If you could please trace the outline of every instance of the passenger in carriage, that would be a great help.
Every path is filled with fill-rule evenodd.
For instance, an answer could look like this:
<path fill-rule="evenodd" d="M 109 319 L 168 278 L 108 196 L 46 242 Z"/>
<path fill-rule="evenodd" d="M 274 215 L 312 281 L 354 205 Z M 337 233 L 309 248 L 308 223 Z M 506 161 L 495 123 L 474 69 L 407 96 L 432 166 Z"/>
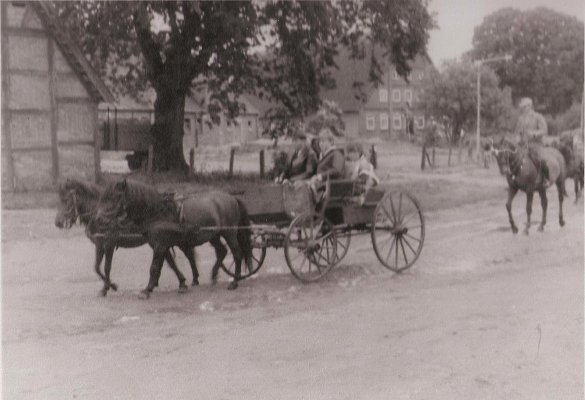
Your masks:
<path fill-rule="evenodd" d="M 356 142 L 352 142 L 347 145 L 346 150 L 346 178 L 354 180 L 362 179 L 367 186 L 367 188 L 375 186 L 379 184 L 379 179 L 375 174 L 373 165 L 368 161 L 364 153 L 362 145 Z"/>
<path fill-rule="evenodd" d="M 335 146 L 335 139 L 332 131 L 328 128 L 322 128 L 318 135 L 319 143 L 319 147 L 321 151 L 316 168 L 316 174 L 306 181 L 299 181 L 295 182 L 295 187 L 300 188 L 305 182 L 311 188 L 313 195 L 317 202 L 321 199 L 325 186 L 325 182 L 329 179 L 342 179 L 345 175 L 345 159 L 340 149 Z"/>
<path fill-rule="evenodd" d="M 379 184 L 379 179 L 375 174 L 373 165 L 368 161 L 364 153 L 362 145 L 356 142 L 352 142 L 347 145 L 346 150 L 346 178 L 356 181 L 357 186 L 353 186 L 357 188 L 357 196 L 356 200 L 359 205 L 364 205 L 366 193 L 369 189 Z"/>
<path fill-rule="evenodd" d="M 293 141 L 295 150 L 287 164 L 287 169 L 277 178 L 277 182 L 280 183 L 288 180 L 292 182 L 300 181 L 310 178 L 315 173 L 317 162 L 317 157 L 306 141 L 306 134 L 301 131 L 294 134 Z"/>

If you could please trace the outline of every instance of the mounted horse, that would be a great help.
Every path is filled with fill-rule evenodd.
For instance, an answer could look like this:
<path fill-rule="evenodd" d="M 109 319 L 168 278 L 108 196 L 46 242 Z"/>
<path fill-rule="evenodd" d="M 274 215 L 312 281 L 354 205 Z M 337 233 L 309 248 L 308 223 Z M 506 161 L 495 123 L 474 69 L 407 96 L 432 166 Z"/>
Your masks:
<path fill-rule="evenodd" d="M 104 235 L 104 232 L 96 228 L 96 224 L 91 223 L 96 211 L 97 204 L 104 188 L 96 184 L 83 180 L 70 178 L 59 185 L 58 192 L 60 203 L 54 224 L 61 229 L 68 229 L 78 221 L 86 227 L 85 231 L 86 235 L 95 245 L 95 271 L 105 284 L 99 294 L 105 296 L 110 288 L 116 292 L 118 286 L 110 280 L 111 265 L 114 251 L 117 247 L 128 248 L 139 247 L 147 243 L 147 237 L 140 235 L 125 235 L 122 230 L 113 235 Z M 175 273 L 179 281 L 179 292 L 186 292 L 185 278 L 178 268 L 171 253 L 167 251 L 164 256 L 170 267 Z M 198 285 L 198 273 L 195 266 L 193 248 L 186 248 L 182 251 L 190 261 L 193 273 L 193 285 Z M 105 255 L 104 275 L 99 268 Z"/>
<path fill-rule="evenodd" d="M 541 173 L 529 156 L 527 148 L 523 147 L 518 147 L 508 140 L 502 139 L 498 145 L 490 144 L 488 149 L 495 155 L 501 175 L 506 175 L 508 186 L 508 198 L 506 204 L 509 220 L 513 233 L 518 233 L 512 214 L 512 202 L 518 190 L 524 191 L 526 195 L 526 206 L 527 220 L 524 233 L 528 235 L 531 222 L 532 203 L 534 192 L 538 192 L 541 200 L 542 212 L 542 219 L 538 230 L 543 231 L 546 221 L 547 208 L 548 202 L 546 192 L 547 188 L 543 184 Z M 543 150 L 543 157 L 549 172 L 549 180 L 557 186 L 559 202 L 559 225 L 563 227 L 565 223 L 562 210 L 563 199 L 566 194 L 565 184 L 566 174 L 566 162 L 562 155 L 557 149 L 546 146 Z"/>
<path fill-rule="evenodd" d="M 212 269 L 212 282 L 216 282 L 219 268 L 228 252 L 220 240 L 223 238 L 232 252 L 235 260 L 235 276 L 228 289 L 236 289 L 241 278 L 241 263 L 244 258 L 248 268 L 252 268 L 252 249 L 249 226 L 250 222 L 247 211 L 242 203 L 234 197 L 224 192 L 209 192 L 185 199 L 179 204 L 174 203 L 152 187 L 136 182 L 124 180 L 109 185 L 101 196 L 96 217 L 98 224 L 121 223 L 131 226 L 146 237 L 154 252 L 150 270 L 150 281 L 141 294 L 147 298 L 158 283 L 164 255 L 170 247 L 191 248 L 208 242 L 214 247 L 217 259 Z"/>

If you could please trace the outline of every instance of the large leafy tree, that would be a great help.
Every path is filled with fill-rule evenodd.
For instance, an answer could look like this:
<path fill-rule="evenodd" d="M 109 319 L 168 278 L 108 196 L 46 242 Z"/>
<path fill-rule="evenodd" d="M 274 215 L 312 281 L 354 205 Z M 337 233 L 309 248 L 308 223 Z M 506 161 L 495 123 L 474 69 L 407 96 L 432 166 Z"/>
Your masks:
<path fill-rule="evenodd" d="M 185 165 L 182 155 L 183 122 L 185 97 L 192 92 L 202 91 L 212 118 L 217 121 L 218 113 L 223 112 L 234 118 L 241 111 L 237 95 L 251 93 L 270 98 L 292 116 L 301 117 L 319 109 L 319 88 L 335 86 L 331 73 L 339 46 L 350 48 L 352 57 L 363 59 L 370 64 L 370 81 L 380 83 L 384 62 L 393 62 L 401 75 L 406 76 L 409 71 L 408 61 L 425 49 L 433 20 L 427 10 L 427 0 L 374 0 L 359 2 L 307 2 L 297 1 L 251 2 L 180 1 L 174 2 L 55 2 L 60 17 L 79 40 L 82 48 L 92 63 L 118 93 L 138 93 L 148 84 L 156 91 L 154 135 L 155 165 L 156 170 L 183 169 Z M 376 48 L 379 52 L 363 50 Z"/>
<path fill-rule="evenodd" d="M 581 101 L 583 90 L 584 23 L 576 18 L 544 8 L 522 11 L 511 8 L 504 8 L 486 17 L 474 31 L 472 55 L 476 60 L 509 53 L 513 57 L 510 62 L 498 64 L 496 71 L 502 86 L 511 86 L 514 99 L 525 96 L 532 97 L 540 111 L 555 115 L 568 109 L 572 103 Z"/>
<path fill-rule="evenodd" d="M 455 141 L 459 140 L 462 129 L 468 132 L 473 132 L 476 126 L 477 104 L 477 66 L 468 61 L 457 62 L 453 61 L 444 64 L 441 69 L 427 78 L 422 104 L 428 117 L 446 123 L 450 130 L 450 137 Z M 481 124 L 482 132 L 487 133 L 499 132 L 512 129 L 514 120 L 511 93 L 509 88 L 500 89 L 498 77 L 489 67 L 483 66 L 480 71 L 481 87 Z"/>

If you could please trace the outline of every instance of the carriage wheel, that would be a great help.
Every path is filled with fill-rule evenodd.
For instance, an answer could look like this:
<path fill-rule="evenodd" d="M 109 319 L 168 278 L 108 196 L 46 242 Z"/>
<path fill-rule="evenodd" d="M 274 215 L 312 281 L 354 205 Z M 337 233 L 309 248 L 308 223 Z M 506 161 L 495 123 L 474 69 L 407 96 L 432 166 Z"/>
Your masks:
<path fill-rule="evenodd" d="M 336 245 L 337 251 L 336 257 L 335 264 L 341 262 L 348 252 L 351 241 L 352 234 L 350 230 L 344 232 L 337 229 L 337 234 L 329 239 L 331 241 L 336 241 Z"/>
<path fill-rule="evenodd" d="M 252 244 L 252 265 L 250 269 L 245 262 L 242 262 L 240 279 L 247 278 L 255 274 L 259 270 L 263 263 L 266 255 L 266 248 L 264 244 L 264 236 L 255 232 L 252 232 L 251 240 Z M 230 251 L 221 265 L 221 267 L 226 273 L 232 277 L 235 277 L 235 262 Z"/>
<path fill-rule="evenodd" d="M 420 206 L 415 197 L 406 192 L 389 192 L 381 199 L 376 208 L 373 216 L 371 233 L 371 237 L 374 250 L 380 262 L 387 268 L 396 272 L 400 272 L 412 266 L 419 256 L 422 250 L 425 234 L 424 217 Z"/>
<path fill-rule="evenodd" d="M 312 212 L 305 212 L 297 217 L 292 221 L 286 234 L 284 247 L 285 257 L 290 270 L 295 277 L 305 283 L 313 282 L 319 279 L 330 271 L 337 261 L 337 242 L 335 230 L 332 224 L 327 221 L 323 216 Z"/>

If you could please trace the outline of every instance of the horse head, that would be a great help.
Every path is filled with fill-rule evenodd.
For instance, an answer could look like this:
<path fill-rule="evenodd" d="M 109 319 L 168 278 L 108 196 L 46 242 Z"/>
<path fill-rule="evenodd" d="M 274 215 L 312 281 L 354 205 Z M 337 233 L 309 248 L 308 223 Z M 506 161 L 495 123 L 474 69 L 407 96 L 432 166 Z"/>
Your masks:
<path fill-rule="evenodd" d="M 58 187 L 58 192 L 59 204 L 55 221 L 55 225 L 59 228 L 64 229 L 68 229 L 79 220 L 86 223 L 88 219 L 88 215 L 93 211 L 93 207 L 99 197 L 100 190 L 98 186 L 92 183 L 83 181 L 78 179 L 67 178 L 64 182 L 60 183 Z"/>
<path fill-rule="evenodd" d="M 502 175 L 507 175 L 511 174 L 511 165 L 510 160 L 512 156 L 516 154 L 517 150 L 513 143 L 502 138 L 498 144 L 495 144 L 491 138 L 491 146 L 490 144 L 491 151 L 495 158 L 497 162 L 499 170 Z"/>

